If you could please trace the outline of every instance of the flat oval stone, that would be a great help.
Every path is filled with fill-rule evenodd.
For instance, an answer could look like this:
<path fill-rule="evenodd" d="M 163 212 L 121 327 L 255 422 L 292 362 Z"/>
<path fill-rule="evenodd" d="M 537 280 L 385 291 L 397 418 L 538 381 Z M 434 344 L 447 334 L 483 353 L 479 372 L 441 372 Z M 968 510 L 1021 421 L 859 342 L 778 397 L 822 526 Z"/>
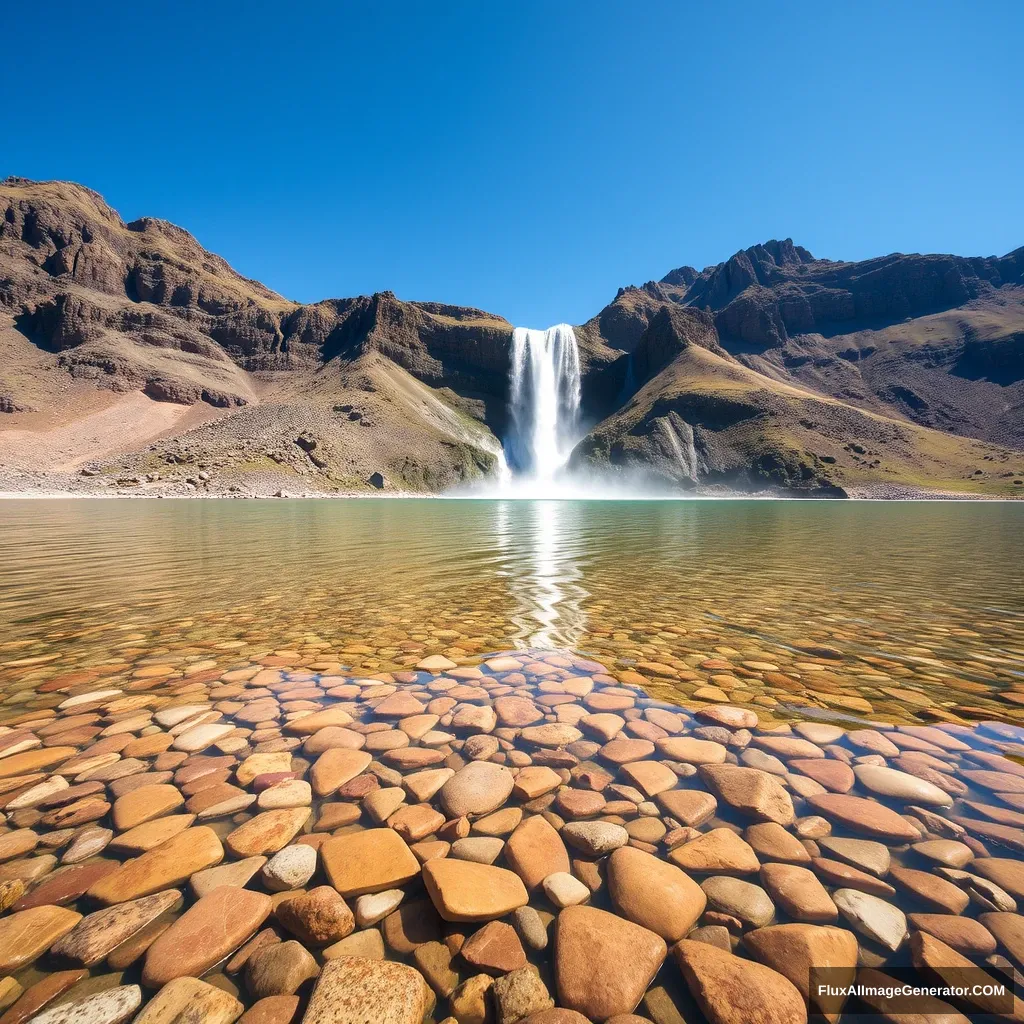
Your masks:
<path fill-rule="evenodd" d="M 817 924 L 831 924 L 837 920 L 838 912 L 827 891 L 812 871 L 799 865 L 778 863 L 769 863 L 762 866 L 760 875 L 762 883 L 774 902 L 788 915 L 796 921 Z"/>
<path fill-rule="evenodd" d="M 35 887 L 29 895 L 21 897 L 11 906 L 15 912 L 37 906 L 52 905 L 65 905 L 77 899 L 87 891 L 96 881 L 117 869 L 117 861 L 101 860 L 93 863 L 61 869 Z"/>
<path fill-rule="evenodd" d="M 956 885 L 929 872 L 893 865 L 890 870 L 889 877 L 923 904 L 945 913 L 960 914 L 966 909 L 970 901 L 969 895 Z"/>
<path fill-rule="evenodd" d="M 152 988 L 157 988 L 176 978 L 184 976 L 199 977 L 253 936 L 269 915 L 273 906 L 271 898 L 264 894 L 234 887 L 221 887 L 204 896 L 157 938 L 147 951 L 142 976 L 143 984 Z"/>
<path fill-rule="evenodd" d="M 620 775 L 627 779 L 647 797 L 653 797 L 676 786 L 678 779 L 674 771 L 666 765 L 658 761 L 648 760 L 641 760 L 625 764 L 620 770 Z"/>
<path fill-rule="evenodd" d="M 853 770 L 845 763 L 835 758 L 818 758 L 814 759 L 796 758 L 788 762 L 788 767 L 813 780 L 831 792 L 845 793 L 852 789 L 857 780 Z"/>
<path fill-rule="evenodd" d="M 139 985 L 126 985 L 112 988 L 90 996 L 61 1004 L 32 1018 L 32 1024 L 121 1024 L 135 1015 L 142 1003 L 142 993 Z"/>
<path fill-rule="evenodd" d="M 985 918 L 999 915 L 982 915 L 979 921 L 964 916 L 941 913 L 912 913 L 907 916 L 910 927 L 924 931 L 940 940 L 963 955 L 976 958 L 983 958 L 996 952 L 998 936 L 986 927 Z"/>
<path fill-rule="evenodd" d="M 88 968 L 105 959 L 109 953 L 177 903 L 182 897 L 181 891 L 174 889 L 117 905 L 89 914 L 51 947 L 51 955 Z"/>
<path fill-rule="evenodd" d="M 743 838 L 761 859 L 779 861 L 797 864 L 810 864 L 811 857 L 799 839 L 776 823 L 772 822 L 762 822 L 750 825 L 744 832 Z"/>
<path fill-rule="evenodd" d="M 852 768 L 860 785 L 874 794 L 901 801 L 928 806 L 947 807 L 952 806 L 953 798 L 947 793 L 928 782 L 909 774 L 881 765 L 858 764 Z"/>
<path fill-rule="evenodd" d="M 399 887 L 420 874 L 420 864 L 402 837 L 390 828 L 377 828 L 330 838 L 319 848 L 324 869 L 332 885 L 345 897 L 378 892 Z"/>
<path fill-rule="evenodd" d="M 218 864 L 223 858 L 224 852 L 218 836 L 207 825 L 184 830 L 166 842 L 125 863 L 115 871 L 96 882 L 88 892 L 88 896 L 105 905 L 120 903 L 176 886 L 187 880 L 193 873 Z"/>
<path fill-rule="evenodd" d="M 569 857 L 562 837 L 542 815 L 532 815 L 521 822 L 508 838 L 504 848 L 505 859 L 511 869 L 519 875 L 528 891 L 534 891 L 548 875 L 559 872 L 568 872 L 570 868 Z"/>
<path fill-rule="evenodd" d="M 168 813 L 184 803 L 184 798 L 175 786 L 162 784 L 143 786 L 117 799 L 113 804 L 112 817 L 115 828 L 121 832 Z"/>
<path fill-rule="evenodd" d="M 344 784 L 362 773 L 370 765 L 372 758 L 369 752 L 362 750 L 354 750 L 341 747 L 335 747 L 323 752 L 313 765 L 310 775 L 313 790 L 316 795 L 322 797 L 333 793 Z"/>
<path fill-rule="evenodd" d="M 40 906 L 15 913 L 0 919 L 0 973 L 9 974 L 34 961 L 46 950 L 78 924 L 83 915 L 68 909 L 52 906 Z"/>
<path fill-rule="evenodd" d="M 881 877 L 888 873 L 892 861 L 888 848 L 881 843 L 871 841 L 827 836 L 817 840 L 820 848 L 859 868 Z"/>
<path fill-rule="evenodd" d="M 438 912 L 444 920 L 452 922 L 466 922 L 485 921 L 502 917 L 528 902 L 528 894 L 519 876 L 513 872 L 502 868 L 460 860 L 440 859 L 423 864 L 422 873 L 427 890 Z"/>
<path fill-rule="evenodd" d="M 728 876 L 717 876 L 703 880 L 701 884 L 710 908 L 736 918 L 751 927 L 757 928 L 769 924 L 774 917 L 775 907 L 767 892 L 758 885 Z"/>
<path fill-rule="evenodd" d="M 312 813 L 308 806 L 263 811 L 228 834 L 224 842 L 229 851 L 237 857 L 244 858 L 275 853 L 285 847 L 300 831 Z"/>
<path fill-rule="evenodd" d="M 810 994 L 811 968 L 828 968 L 839 986 L 850 984 L 856 976 L 858 957 L 858 940 L 852 932 L 836 927 L 791 923 L 770 926 L 745 933 L 743 943 L 756 960 L 788 978 L 805 999 L 834 1023 L 838 1019 L 847 998 L 845 994 Z M 754 1018 L 750 1008 L 744 1007 L 742 993 L 736 993 L 743 1015 L 742 1024 Z"/>
<path fill-rule="evenodd" d="M 204 750 L 233 733 L 236 726 L 219 722 L 206 722 L 192 727 L 177 735 L 172 744 L 172 749 L 188 752 L 196 752 Z"/>
<path fill-rule="evenodd" d="M 888 902 L 866 893 L 851 889 L 838 889 L 833 892 L 832 898 L 838 909 L 856 931 L 894 952 L 902 945 L 907 933 L 907 920 L 902 911 Z"/>
<path fill-rule="evenodd" d="M 836 821 L 854 831 L 880 839 L 917 841 L 921 838 L 920 833 L 897 813 L 876 801 L 846 794 L 827 793 L 808 797 L 807 802 L 829 820 Z"/>
<path fill-rule="evenodd" d="M 445 813 L 452 819 L 468 815 L 483 815 L 495 810 L 506 802 L 514 786 L 514 777 L 508 769 L 491 762 L 473 761 L 461 769 L 441 787 L 438 796 Z"/>
<path fill-rule="evenodd" d="M 608 859 L 607 874 L 609 892 L 616 907 L 623 916 L 660 936 L 670 943 L 676 942 L 690 930 L 703 912 L 706 904 L 706 897 L 702 888 L 680 869 L 650 854 L 627 846 L 615 850 Z"/>

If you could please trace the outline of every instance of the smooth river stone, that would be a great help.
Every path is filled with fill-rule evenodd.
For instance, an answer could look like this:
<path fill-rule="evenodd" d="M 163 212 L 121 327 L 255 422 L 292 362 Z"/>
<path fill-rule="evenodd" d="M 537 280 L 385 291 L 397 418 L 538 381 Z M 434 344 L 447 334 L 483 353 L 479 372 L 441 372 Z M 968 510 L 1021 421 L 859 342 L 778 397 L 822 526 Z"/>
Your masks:
<path fill-rule="evenodd" d="M 121 1024 L 134 1016 L 142 1004 L 142 993 L 139 985 L 123 985 L 87 997 L 70 1001 L 48 1010 L 32 1018 L 31 1024 Z"/>
<path fill-rule="evenodd" d="M 421 1024 L 432 1002 L 432 994 L 421 974 L 414 968 L 398 962 L 342 956 L 326 962 L 319 976 L 301 1024 Z"/>
<path fill-rule="evenodd" d="M 920 832 L 893 810 L 874 800 L 839 793 L 825 793 L 807 797 L 807 803 L 829 820 L 838 822 L 851 830 L 878 839 L 900 841 L 915 841 L 921 838 Z"/>
<path fill-rule="evenodd" d="M 328 878 L 335 889 L 345 897 L 379 892 L 401 886 L 420 874 L 420 864 L 402 837 L 390 828 L 376 828 L 330 838 L 320 846 L 321 860 Z"/>
<path fill-rule="evenodd" d="M 710 1024 L 806 1024 L 807 1012 L 804 997 L 789 979 L 771 968 L 722 950 L 703 942 L 683 940 L 673 948 L 673 954 L 691 993 Z"/>
<path fill-rule="evenodd" d="M 852 789 L 856 782 L 854 771 L 846 763 L 835 758 L 818 758 L 812 759 L 799 758 L 788 761 L 788 767 L 806 776 L 832 792 L 845 793 Z"/>
<path fill-rule="evenodd" d="M 117 869 L 119 863 L 109 860 L 101 860 L 93 863 L 61 869 L 34 888 L 30 894 L 19 899 L 13 904 L 12 909 L 18 911 L 37 906 L 52 905 L 65 905 L 79 898 L 99 879 Z"/>
<path fill-rule="evenodd" d="M 284 848 L 300 831 L 312 813 L 310 807 L 299 807 L 270 810 L 262 812 L 240 826 L 228 835 L 224 842 L 230 853 L 241 858 L 272 854 Z"/>
<path fill-rule="evenodd" d="M 717 809 L 717 801 L 714 796 L 701 790 L 676 789 L 659 793 L 655 798 L 667 815 L 677 819 L 682 825 L 697 828 L 713 817 Z"/>
<path fill-rule="evenodd" d="M 196 815 L 188 814 L 168 815 L 140 825 L 112 838 L 109 844 L 110 851 L 134 854 L 139 854 L 157 847 L 191 826 L 196 819 Z"/>
<path fill-rule="evenodd" d="M 783 826 L 791 824 L 795 819 L 795 813 L 790 795 L 776 778 L 760 770 L 730 765 L 714 765 L 704 764 L 699 769 L 700 775 L 721 800 L 742 813 L 750 815 L 760 820 L 773 821 Z"/>
<path fill-rule="evenodd" d="M 285 727 L 286 731 L 302 735 L 309 735 L 328 727 L 348 726 L 353 720 L 350 714 L 340 707 L 333 707 L 288 722 Z"/>
<path fill-rule="evenodd" d="M 946 839 L 936 839 L 923 841 L 912 845 L 911 849 L 916 853 L 927 860 L 947 867 L 958 868 L 963 868 L 975 859 L 975 855 L 972 849 L 962 842 Z"/>
<path fill-rule="evenodd" d="M 720 874 L 747 874 L 759 871 L 760 863 L 751 846 L 730 829 L 724 827 L 712 830 L 681 846 L 674 848 L 669 854 L 669 860 L 685 871 Z"/>
<path fill-rule="evenodd" d="M 963 913 L 970 901 L 969 895 L 959 887 L 929 872 L 893 865 L 888 877 L 919 901 L 939 911 L 954 914 Z"/>
<path fill-rule="evenodd" d="M 235 725 L 218 722 L 207 722 L 192 727 L 177 735 L 172 744 L 172 749 L 192 753 L 202 751 L 231 734 L 235 729 Z"/>
<path fill-rule="evenodd" d="M 199 977 L 253 936 L 269 915 L 273 907 L 273 900 L 265 894 L 235 887 L 221 887 L 204 896 L 162 933 L 147 950 L 142 976 L 143 985 L 156 989 L 177 977 L 188 976 Z"/>
<path fill-rule="evenodd" d="M 620 775 L 627 779 L 647 797 L 651 798 L 664 791 L 670 790 L 677 784 L 678 780 L 674 771 L 666 765 L 658 761 L 642 760 L 624 765 L 620 770 Z"/>
<path fill-rule="evenodd" d="M 629 833 L 621 826 L 613 822 L 601 821 L 591 822 L 572 822 L 564 826 L 560 831 L 560 836 L 577 850 L 591 857 L 599 857 L 627 844 L 629 840 Z"/>
<path fill-rule="evenodd" d="M 561 778 L 551 767 L 530 765 L 521 769 L 515 778 L 513 791 L 518 798 L 524 800 L 531 800 L 557 789 L 561 782 Z"/>
<path fill-rule="evenodd" d="M 510 868 L 517 873 L 529 891 L 535 890 L 547 876 L 553 873 L 569 872 L 570 862 L 565 845 L 560 835 L 542 815 L 533 815 L 520 823 L 508 838 L 504 848 L 505 858 Z"/>
<path fill-rule="evenodd" d="M 854 889 L 837 889 L 832 894 L 832 898 L 841 913 L 856 931 L 894 952 L 902 945 L 907 933 L 907 921 L 903 912 L 897 907 L 875 896 Z"/>
<path fill-rule="evenodd" d="M 88 896 L 105 905 L 120 903 L 176 886 L 186 881 L 193 873 L 216 865 L 223 859 L 224 850 L 215 832 L 206 825 L 185 830 L 164 843 L 125 863 L 115 871 L 96 882 L 88 892 Z"/>
<path fill-rule="evenodd" d="M 857 868 L 861 869 L 879 877 L 886 875 L 890 868 L 891 856 L 887 847 L 881 843 L 869 840 L 861 840 L 826 836 L 816 841 L 821 849 L 836 856 Z"/>
<path fill-rule="evenodd" d="M 109 953 L 177 903 L 183 894 L 178 890 L 171 890 L 124 903 L 89 914 L 51 947 L 51 955 L 88 968 L 106 958 Z"/>
<path fill-rule="evenodd" d="M 441 917 L 448 922 L 469 922 L 486 921 L 502 917 L 528 902 L 528 893 L 519 875 L 506 869 L 468 861 L 440 859 L 427 862 L 422 869 L 424 883 L 434 905 Z"/>
<path fill-rule="evenodd" d="M 722 764 L 726 759 L 727 750 L 723 744 L 710 740 L 704 740 L 688 737 L 672 737 L 659 738 L 655 745 L 662 756 L 671 760 L 697 765 L 706 764 Z"/>
<path fill-rule="evenodd" d="M 829 968 L 837 985 L 847 985 L 855 979 L 858 959 L 858 940 L 852 932 L 838 927 L 792 923 L 766 927 L 745 933 L 743 943 L 754 959 L 785 976 L 799 991 L 804 999 L 808 1001 L 811 968 Z M 843 995 L 814 995 L 813 1002 L 826 1018 L 834 1023 L 838 1018 L 847 997 Z M 744 1024 L 759 1018 L 750 1015 L 741 1019 Z"/>
<path fill-rule="evenodd" d="M 667 953 L 665 940 L 650 930 L 610 913 L 588 906 L 573 906 L 560 912 L 555 923 L 555 973 L 560 1006 L 573 1010 L 590 1019 L 603 1021 L 621 1014 L 630 1014 L 635 1009 L 663 963 Z"/>
<path fill-rule="evenodd" d="M 443 785 L 437 796 L 446 814 L 452 819 L 466 815 L 483 815 L 495 810 L 506 802 L 514 786 L 514 777 L 508 769 L 491 762 L 473 761 L 461 769 Z"/>
<path fill-rule="evenodd" d="M 372 760 L 371 754 L 363 750 L 356 750 L 338 747 L 323 751 L 311 768 L 310 777 L 314 793 L 321 798 L 336 791 L 339 787 L 362 773 L 370 764 Z"/>
<path fill-rule="evenodd" d="M 163 986 L 134 1020 L 132 1024 L 191 1024 L 196 1021 L 205 1024 L 232 1024 L 242 1014 L 243 1004 L 228 992 L 192 977 L 180 977 Z"/>
<path fill-rule="evenodd" d="M 759 857 L 765 860 L 799 864 L 810 864 L 811 856 L 798 838 L 774 822 L 762 822 L 749 825 L 742 836 Z"/>
<path fill-rule="evenodd" d="M 812 861 L 813 871 L 828 885 L 841 888 L 852 888 L 885 898 L 895 896 L 895 889 L 887 883 L 870 874 L 843 862 L 816 856 Z"/>
<path fill-rule="evenodd" d="M 255 874 L 267 863 L 267 858 L 262 855 L 238 861 L 226 863 L 192 874 L 189 885 L 197 898 L 201 898 L 221 886 L 234 886 L 243 889 Z"/>
<path fill-rule="evenodd" d="M 1024 916 L 1007 912 L 990 912 L 979 915 L 979 921 L 995 938 L 1018 965 L 1024 965 Z M 948 939 L 940 935 L 948 944 L 953 945 Z"/>
<path fill-rule="evenodd" d="M 952 805 L 953 799 L 949 794 L 928 782 L 909 774 L 882 765 L 858 764 L 853 767 L 853 771 L 862 787 L 877 795 L 900 801 L 927 806 L 948 807 Z"/>
<path fill-rule="evenodd" d="M 770 923 L 774 917 L 775 907 L 766 891 L 758 885 L 728 876 L 716 876 L 705 880 L 700 884 L 707 898 L 709 908 L 736 918 L 752 927 L 761 927 Z"/>
<path fill-rule="evenodd" d="M 701 887 L 680 869 L 650 854 L 631 847 L 623 847 L 614 851 L 608 859 L 607 878 L 610 895 L 618 911 L 626 918 L 659 935 L 669 943 L 677 942 L 691 929 L 703 912 L 706 904 L 706 896 Z"/>
<path fill-rule="evenodd" d="M 118 798 L 114 803 L 111 811 L 114 827 L 119 831 L 124 831 L 168 813 L 184 803 L 184 798 L 175 786 L 163 784 L 144 786 Z"/>
<path fill-rule="evenodd" d="M 12 778 L 16 776 L 29 774 L 63 761 L 79 753 L 77 747 L 67 746 L 59 746 L 27 751 L 0 760 L 0 779 Z"/>
<path fill-rule="evenodd" d="M 796 921 L 815 924 L 831 924 L 837 920 L 838 912 L 827 891 L 812 871 L 798 865 L 778 863 L 770 863 L 762 866 L 760 874 L 761 880 L 772 899 L 785 913 Z"/>
<path fill-rule="evenodd" d="M 243 787 L 247 786 L 252 783 L 254 779 L 261 775 L 290 771 L 291 761 L 291 754 L 285 751 L 255 753 L 249 756 L 238 766 L 235 773 L 238 784 Z"/>
<path fill-rule="evenodd" d="M 32 962 L 64 935 L 76 926 L 82 918 L 81 914 L 68 909 L 52 906 L 41 906 L 15 913 L 0 919 L 0 973 L 9 974 Z"/>
<path fill-rule="evenodd" d="M 995 933 L 985 926 L 984 920 L 988 915 L 981 915 L 981 922 L 968 917 L 943 913 L 912 913 L 907 916 L 911 928 L 921 930 L 939 939 L 962 954 L 970 957 L 983 958 L 996 952 L 997 944 Z"/>

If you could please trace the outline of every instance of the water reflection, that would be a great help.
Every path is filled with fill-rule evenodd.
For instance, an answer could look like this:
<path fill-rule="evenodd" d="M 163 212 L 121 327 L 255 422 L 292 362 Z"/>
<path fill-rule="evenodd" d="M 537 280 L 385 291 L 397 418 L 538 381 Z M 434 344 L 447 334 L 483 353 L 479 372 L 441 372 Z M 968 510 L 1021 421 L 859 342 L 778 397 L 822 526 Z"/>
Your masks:
<path fill-rule="evenodd" d="M 517 646 L 544 648 L 574 648 L 584 633 L 586 618 L 583 605 L 589 594 L 582 582 L 586 550 L 578 522 L 578 510 L 573 503 L 541 500 L 533 502 L 499 501 L 494 504 L 494 538 L 501 555 L 499 574 L 513 600 L 510 618 L 517 628 Z"/>

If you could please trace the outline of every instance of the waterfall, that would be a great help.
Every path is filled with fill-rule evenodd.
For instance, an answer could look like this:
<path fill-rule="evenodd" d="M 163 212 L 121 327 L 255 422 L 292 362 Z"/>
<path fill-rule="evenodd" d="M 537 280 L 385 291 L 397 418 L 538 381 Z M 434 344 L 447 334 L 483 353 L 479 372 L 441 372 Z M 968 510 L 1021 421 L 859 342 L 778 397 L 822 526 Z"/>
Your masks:
<path fill-rule="evenodd" d="M 512 474 L 544 482 L 553 481 L 566 462 L 573 446 L 578 439 L 581 391 L 579 353 L 573 328 L 566 324 L 559 324 L 544 331 L 515 327 L 510 375 L 510 423 L 505 445 L 506 458 Z"/>

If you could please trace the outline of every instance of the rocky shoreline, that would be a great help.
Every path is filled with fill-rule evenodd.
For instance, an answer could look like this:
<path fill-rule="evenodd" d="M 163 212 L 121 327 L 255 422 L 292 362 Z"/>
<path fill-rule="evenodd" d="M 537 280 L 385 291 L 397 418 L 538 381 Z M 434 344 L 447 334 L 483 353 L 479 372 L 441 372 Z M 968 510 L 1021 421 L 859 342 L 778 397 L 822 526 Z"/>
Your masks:
<path fill-rule="evenodd" d="M 871 1008 L 894 1021 L 893 1011 L 839 997 L 809 997 L 809 968 L 828 967 L 847 983 L 907 970 L 927 983 L 971 975 L 993 984 L 1010 983 L 1024 959 L 1024 806 L 1023 729 L 1000 721 L 925 725 L 787 720 L 725 702 L 708 685 L 683 707 L 652 698 L 630 673 L 564 652 L 508 652 L 486 658 L 432 653 L 400 669 L 363 675 L 322 646 L 236 659 L 224 644 L 182 659 L 138 656 L 107 669 L 54 672 L 39 682 L 47 657 L 4 660 L 4 679 L 32 675 L 34 696 L 0 725 L 0 986 L 1 1024 L 212 1022 L 258 1024 L 449 1021 L 461 1024 L 802 1021 L 819 1012 L 836 1021 Z M 989 1012 L 1019 1020 L 1021 1003 L 972 995 L 928 1008 L 950 1022 Z M 711 660 L 703 668 L 713 683 L 732 671 L 782 680 L 776 665 Z M 837 651 L 803 654 L 808 669 L 834 665 Z"/>

